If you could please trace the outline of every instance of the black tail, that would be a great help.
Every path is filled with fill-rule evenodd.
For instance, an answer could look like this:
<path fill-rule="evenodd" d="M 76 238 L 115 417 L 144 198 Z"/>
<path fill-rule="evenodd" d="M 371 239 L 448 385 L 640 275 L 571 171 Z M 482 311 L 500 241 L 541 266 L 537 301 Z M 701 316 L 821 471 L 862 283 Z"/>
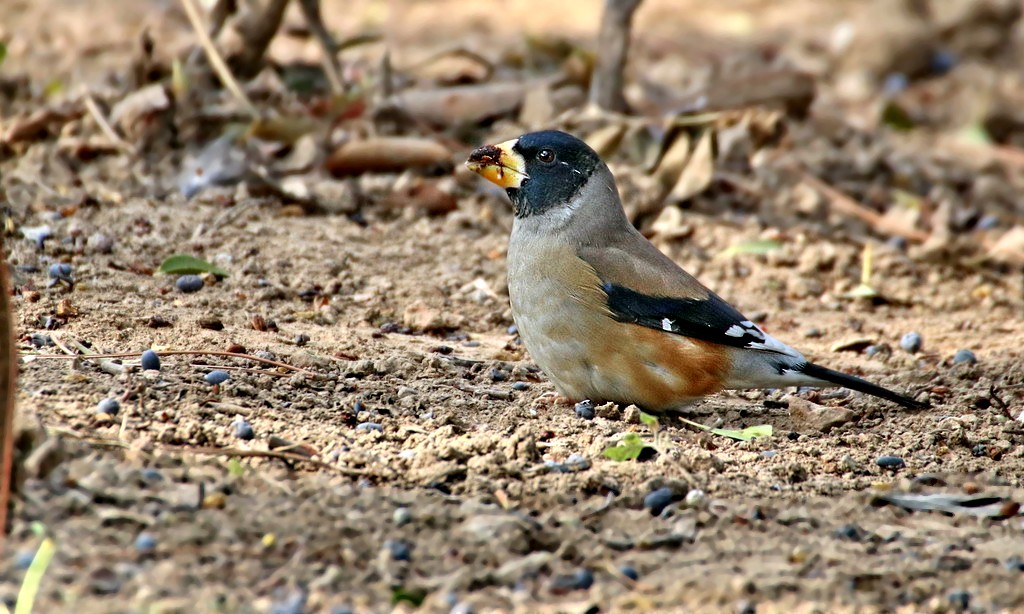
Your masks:
<path fill-rule="evenodd" d="M 819 379 L 853 390 L 875 396 L 895 403 L 910 409 L 925 409 L 931 406 L 927 403 L 915 400 L 869 382 L 857 377 L 836 371 L 809 362 L 800 371 L 809 376 Z"/>

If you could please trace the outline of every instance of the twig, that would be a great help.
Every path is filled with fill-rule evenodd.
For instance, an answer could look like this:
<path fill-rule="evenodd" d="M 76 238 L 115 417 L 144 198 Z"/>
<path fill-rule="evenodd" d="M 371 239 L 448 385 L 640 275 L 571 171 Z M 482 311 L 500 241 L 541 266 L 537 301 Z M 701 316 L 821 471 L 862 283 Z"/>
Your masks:
<path fill-rule="evenodd" d="M 322 48 L 322 65 L 332 91 L 335 95 L 343 93 L 345 88 L 340 73 L 340 67 L 337 57 L 338 47 L 328 30 L 323 22 L 319 0 L 299 0 L 299 5 L 310 29 Z"/>
<path fill-rule="evenodd" d="M 193 454 L 200 456 L 216 456 L 242 458 L 271 458 L 294 462 L 304 462 L 349 477 L 372 477 L 376 475 L 367 471 L 336 466 L 300 454 L 271 450 L 252 450 L 233 448 L 199 447 L 187 447 L 156 445 L 152 449 L 159 452 L 181 455 Z M 52 426 L 46 429 L 51 434 L 63 436 L 92 445 L 107 447 L 127 449 L 131 446 L 123 440 L 85 435 L 68 428 Z"/>
<path fill-rule="evenodd" d="M 631 24 L 634 13 L 643 0 L 605 0 L 604 10 L 600 27 L 597 46 L 598 52 L 589 97 L 591 103 L 607 110 L 622 112 L 628 112 L 628 105 L 623 95 L 624 73 L 628 52 Z"/>
<path fill-rule="evenodd" d="M 90 115 L 107 138 L 114 146 L 127 153 L 131 153 L 134 151 L 131 145 L 122 139 L 116 132 L 105 117 L 90 92 L 86 89 L 83 93 L 83 101 L 86 108 Z"/>
<path fill-rule="evenodd" d="M 278 377 L 286 377 L 289 376 L 285 373 L 274 371 L 229 365 L 209 365 L 197 363 L 190 363 L 190 366 L 208 369 L 212 369 L 228 371 L 232 370 Z"/>
<path fill-rule="evenodd" d="M 6 534 L 7 514 L 12 486 L 15 401 L 15 391 L 17 375 L 17 362 L 14 355 L 14 332 L 11 320 L 10 292 L 7 261 L 0 248 L 0 547 Z"/>
<path fill-rule="evenodd" d="M 281 362 L 246 354 L 223 351 L 207 350 L 165 350 L 157 353 L 162 356 L 180 355 L 215 356 L 245 359 L 286 369 L 300 373 L 312 378 L 318 378 L 317 374 L 310 371 Z M 139 356 L 139 352 L 129 353 L 87 354 L 70 354 L 70 356 L 55 354 L 21 353 L 25 355 L 30 355 L 39 358 L 85 358 L 89 359 L 112 358 L 133 358 Z M 61 347 L 58 343 L 55 338 L 54 343 Z"/>
<path fill-rule="evenodd" d="M 255 120 L 259 118 L 258 110 L 244 92 L 219 53 L 207 31 L 203 27 L 202 21 L 194 0 L 181 0 L 186 13 L 200 43 L 213 69 L 223 84 L 236 99 Z"/>
<path fill-rule="evenodd" d="M 900 236 L 914 242 L 923 243 L 929 238 L 928 234 L 922 231 L 904 228 L 902 225 L 896 224 L 877 212 L 865 207 L 852 198 L 821 180 L 806 172 L 797 170 L 802 181 L 828 198 L 831 205 L 836 211 L 856 218 L 866 223 L 879 233 Z"/>

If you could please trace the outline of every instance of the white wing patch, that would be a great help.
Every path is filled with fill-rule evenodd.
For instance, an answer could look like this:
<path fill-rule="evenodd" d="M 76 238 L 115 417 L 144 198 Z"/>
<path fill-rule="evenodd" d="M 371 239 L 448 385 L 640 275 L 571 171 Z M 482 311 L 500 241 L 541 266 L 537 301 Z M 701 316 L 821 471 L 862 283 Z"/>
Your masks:
<path fill-rule="evenodd" d="M 673 332 L 674 328 L 674 323 L 671 319 L 667 318 L 663 318 L 661 323 L 663 331 L 669 332 Z"/>
<path fill-rule="evenodd" d="M 737 324 L 733 324 L 723 334 L 738 338 L 746 337 L 751 339 L 744 347 L 749 349 L 774 352 L 801 359 L 804 357 L 799 352 L 764 332 L 756 324 L 749 320 L 744 320 Z"/>

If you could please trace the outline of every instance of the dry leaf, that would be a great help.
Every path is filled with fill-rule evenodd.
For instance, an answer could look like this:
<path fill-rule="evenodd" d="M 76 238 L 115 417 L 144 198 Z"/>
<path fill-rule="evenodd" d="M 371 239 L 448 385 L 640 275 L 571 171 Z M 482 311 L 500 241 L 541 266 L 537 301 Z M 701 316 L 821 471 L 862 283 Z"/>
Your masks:
<path fill-rule="evenodd" d="M 379 137 L 360 141 L 351 141 L 340 146 L 330 155 L 326 163 L 326 168 L 333 174 L 339 176 L 356 175 L 369 172 L 397 172 L 412 168 L 421 168 L 451 165 L 451 154 L 446 147 L 432 140 L 408 137 Z"/>
<path fill-rule="evenodd" d="M 668 198 L 674 202 L 685 201 L 705 190 L 712 182 L 714 170 L 714 162 L 712 153 L 712 130 L 706 130 L 699 139 L 686 165 L 670 193 Z"/>

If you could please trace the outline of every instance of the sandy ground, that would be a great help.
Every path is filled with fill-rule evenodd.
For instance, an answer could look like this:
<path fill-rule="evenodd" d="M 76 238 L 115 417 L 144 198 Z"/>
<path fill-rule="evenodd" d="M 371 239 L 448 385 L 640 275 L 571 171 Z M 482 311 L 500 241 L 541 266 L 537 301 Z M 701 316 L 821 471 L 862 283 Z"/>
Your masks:
<path fill-rule="evenodd" d="M 50 224 L 54 237 L 43 247 L 16 237 L 5 243 L 13 270 L 22 366 L 18 399 L 27 448 L 50 445 L 27 466 L 0 566 L 0 598 L 12 606 L 42 526 L 58 547 L 36 603 L 39 612 L 343 612 L 412 611 L 402 595 L 424 596 L 424 611 L 725 611 L 1024 611 L 1024 521 L 1010 505 L 1004 515 L 907 511 L 883 502 L 885 495 L 939 493 L 1024 500 L 1024 360 L 1024 278 L 1010 266 L 932 254 L 872 235 L 840 216 L 810 216 L 794 210 L 790 191 L 706 195 L 683 212 L 689 231 L 658 246 L 733 304 L 816 361 L 931 400 L 932 409 L 914 413 L 847 391 L 756 391 L 715 395 L 683 414 L 703 424 L 733 428 L 770 424 L 774 436 L 746 442 L 710 435 L 663 416 L 655 434 L 628 408 L 600 407 L 591 421 L 544 395 L 553 390 L 511 332 L 504 259 L 511 214 L 505 199 L 458 170 L 452 183 L 458 208 L 444 216 L 368 204 L 357 215 L 300 214 L 276 200 L 223 189 L 187 201 L 174 188 L 178 168 L 112 156 L 70 163 L 48 142 L 0 159 L 0 173 L 13 217 L 22 228 Z M 5 71 L 31 70 L 33 83 L 46 84 L 45 65 L 61 78 L 87 80 L 123 65 L 142 24 L 177 44 L 188 40 L 188 27 L 173 3 L 108 3 L 104 19 L 87 2 L 15 2 L 2 32 L 11 41 Z M 468 46 L 516 44 L 518 28 L 584 39 L 597 24 L 594 3 L 572 3 L 555 21 L 534 2 L 504 2 L 505 19 L 494 19 L 497 4 L 449 2 L 327 3 L 328 23 L 346 35 L 377 27 L 409 54 L 443 47 L 445 36 L 421 26 L 443 12 Z M 721 12 L 651 0 L 639 14 L 637 72 L 660 65 L 656 53 L 677 27 L 713 41 L 770 38 L 791 29 L 805 41 L 823 40 L 859 3 L 727 2 Z M 882 129 L 838 146 L 811 120 L 792 129 L 789 148 L 804 149 L 833 184 L 899 186 L 899 176 L 849 173 L 863 149 L 901 158 L 937 187 L 960 191 L 983 174 L 993 197 L 967 203 L 997 216 L 1004 229 L 1024 219 L 1011 171 L 978 170 L 971 159 L 936 167 L 926 151 L 910 155 Z M 231 272 L 192 294 L 178 292 L 173 277 L 151 273 L 175 252 L 204 257 Z M 658 448 L 652 459 L 614 463 L 601 452 L 634 431 Z M 886 302 L 843 298 L 859 282 L 864 241 L 874 244 L 873 284 Z M 124 373 L 61 352 L 80 343 L 95 351 L 132 353 Z M 272 436 L 292 442 L 315 463 L 229 453 L 267 450 Z M 768 255 L 719 256 L 730 244 L 774 236 L 783 246 Z M 76 285 L 47 287 L 47 270 L 55 262 L 72 263 Z M 210 354 L 175 354 L 169 350 L 230 351 L 287 363 L 291 369 Z M 673 504 L 655 516 L 643 499 L 658 488 L 670 488 Z M 159 372 L 138 370 L 138 354 L 150 347 L 163 353 Z M 274 49 L 285 59 L 315 53 L 312 44 L 284 43 Z M 911 330 L 923 337 L 923 350 L 910 354 L 899 345 Z M 203 376 L 217 368 L 229 368 L 230 380 L 215 388 Z M 116 415 L 98 414 L 97 404 L 108 396 L 121 400 Z M 977 364 L 953 364 L 961 348 L 975 352 Z M 614 165 L 627 185 L 636 172 L 621 161 Z M 781 5 L 805 11 L 801 30 Z M 966 230 L 968 243 L 989 241 L 984 230 Z M 56 345 L 36 348 L 31 335 L 48 335 Z M 251 426 L 253 439 L 238 438 L 239 419 Z M 882 456 L 899 456 L 902 465 L 880 466 Z M 269 331 L 253 328 L 254 317 L 273 324 Z M 486 136 L 509 136 L 499 123 Z"/>

